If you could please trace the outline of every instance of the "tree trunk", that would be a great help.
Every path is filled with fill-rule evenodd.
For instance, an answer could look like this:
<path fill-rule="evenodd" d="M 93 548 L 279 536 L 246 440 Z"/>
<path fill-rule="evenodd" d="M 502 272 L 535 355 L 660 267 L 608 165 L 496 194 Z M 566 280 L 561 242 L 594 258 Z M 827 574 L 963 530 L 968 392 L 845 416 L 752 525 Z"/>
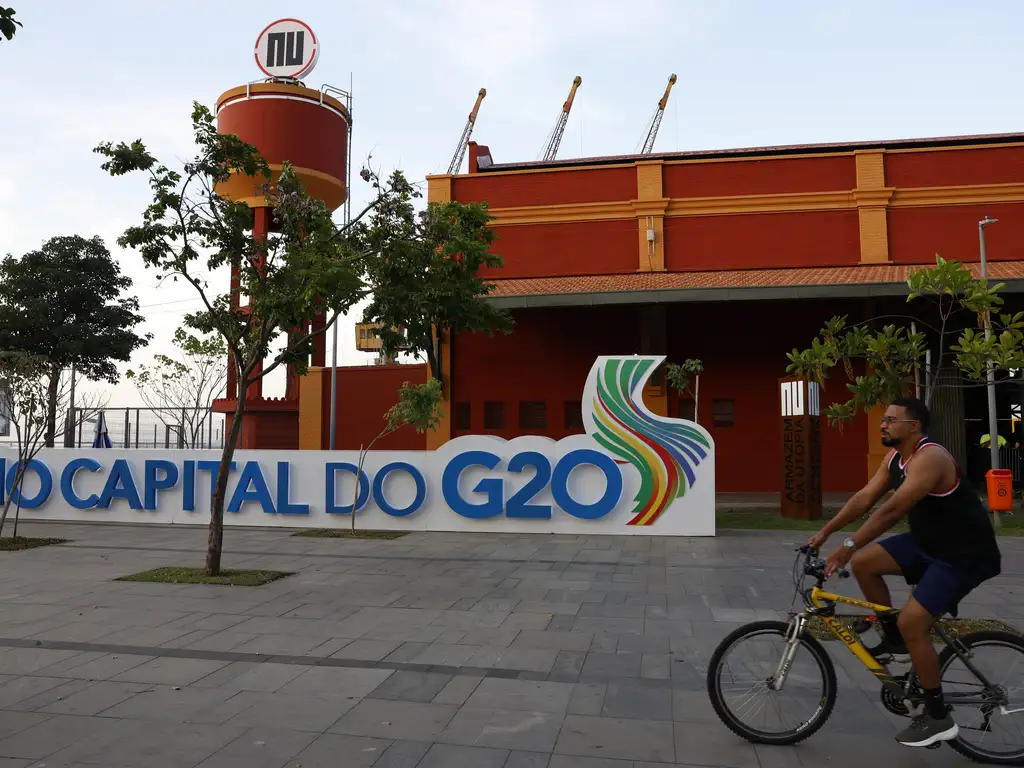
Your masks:
<path fill-rule="evenodd" d="M 353 533 L 355 532 L 355 522 L 357 510 L 360 487 L 360 481 L 361 473 L 366 452 L 369 450 L 369 446 L 365 452 L 360 444 L 359 455 L 357 466 L 355 488 L 350 524 L 350 528 Z"/>
<path fill-rule="evenodd" d="M 238 399 L 233 421 L 225 442 L 219 467 L 217 480 L 212 500 L 211 516 L 206 564 L 206 576 L 216 576 L 220 574 L 223 539 L 223 521 L 227 486 L 230 466 L 241 429 L 245 409 L 244 388 Z"/>
<path fill-rule="evenodd" d="M 15 517 L 14 522 L 14 526 L 12 538 L 16 539 L 18 535 L 18 522 L 20 517 L 21 501 L 21 489 L 19 486 L 19 499 L 17 504 Z"/>
<path fill-rule="evenodd" d="M 4 497 L 4 505 L 2 513 L 0 516 L 0 537 L 2 537 L 3 528 L 12 502 L 14 489 L 20 489 L 21 482 L 24 474 L 24 468 L 20 460 L 18 466 L 10 494 L 5 492 L 7 487 L 3 484 L 3 478 L 0 478 L 0 497 Z"/>
<path fill-rule="evenodd" d="M 427 356 L 429 370 L 432 377 L 442 381 L 439 369 L 439 365 L 437 353 L 437 343 L 439 342 L 432 339 L 430 344 L 425 351 Z M 438 340 L 440 339 L 440 335 L 438 335 Z"/>
<path fill-rule="evenodd" d="M 700 376 L 698 373 L 695 378 L 694 412 L 694 422 L 699 425 L 699 415 L 698 411 L 699 407 L 699 382 Z"/>
<path fill-rule="evenodd" d="M 47 418 L 46 423 L 45 443 L 46 447 L 54 447 L 56 428 L 56 412 L 61 370 L 59 366 L 54 365 L 50 372 L 50 379 L 48 386 Z"/>

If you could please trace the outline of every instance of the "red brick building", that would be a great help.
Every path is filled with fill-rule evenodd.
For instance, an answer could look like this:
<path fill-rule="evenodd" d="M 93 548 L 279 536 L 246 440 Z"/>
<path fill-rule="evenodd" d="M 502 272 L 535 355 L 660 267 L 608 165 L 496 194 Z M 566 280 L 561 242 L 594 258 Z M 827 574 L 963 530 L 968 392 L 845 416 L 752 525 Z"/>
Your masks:
<path fill-rule="evenodd" d="M 510 438 L 528 432 L 557 438 L 580 431 L 579 401 L 588 370 L 599 354 L 661 353 L 673 361 L 696 357 L 705 363 L 697 414 L 716 441 L 719 492 L 778 491 L 781 455 L 778 379 L 785 376 L 786 352 L 809 344 L 828 317 L 848 313 L 852 322 L 902 310 L 909 267 L 933 263 L 936 254 L 966 262 L 978 262 L 978 221 L 988 215 L 1000 221 L 986 230 L 991 276 L 1007 282 L 1007 293 L 1024 292 L 1024 134 L 827 145 L 811 145 L 519 163 L 495 163 L 487 147 L 471 143 L 468 174 L 428 177 L 428 200 L 486 201 L 491 208 L 504 267 L 489 274 L 495 285 L 492 300 L 512 310 L 517 325 L 510 336 L 463 335 L 443 342 L 447 418 L 440 429 L 426 436 L 399 431 L 380 448 L 432 448 L 459 434 L 488 433 Z M 422 366 L 339 369 L 338 448 L 357 448 L 375 434 L 392 391 L 403 381 L 424 378 Z M 860 486 L 881 458 L 877 419 L 861 416 L 841 431 L 823 427 L 824 491 L 851 491 Z M 302 383 L 299 438 L 301 447 L 326 447 L 330 370 L 316 368 Z M 975 394 L 938 404 L 960 455 L 972 437 Z M 688 416 L 695 408 L 655 382 L 644 395 L 653 412 Z M 833 380 L 822 395 L 825 403 L 845 398 L 844 381 Z"/>

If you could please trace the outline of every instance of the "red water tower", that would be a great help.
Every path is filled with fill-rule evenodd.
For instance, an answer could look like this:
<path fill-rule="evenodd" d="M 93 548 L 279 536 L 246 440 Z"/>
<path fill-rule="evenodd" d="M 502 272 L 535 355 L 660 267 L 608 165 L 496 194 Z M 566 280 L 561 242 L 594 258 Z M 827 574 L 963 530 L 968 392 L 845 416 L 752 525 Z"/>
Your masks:
<path fill-rule="evenodd" d="M 325 84 L 315 91 L 303 82 L 315 66 L 320 54 L 320 42 L 310 27 L 301 20 L 286 18 L 268 25 L 258 36 L 254 52 L 255 62 L 266 78 L 227 90 L 217 98 L 216 111 L 218 132 L 234 134 L 256 147 L 269 165 L 276 183 L 286 161 L 291 164 L 309 194 L 324 201 L 333 212 L 344 205 L 346 222 L 349 214 L 348 188 L 351 145 L 351 94 Z M 240 441 L 239 448 L 298 448 L 298 409 L 300 380 L 290 368 L 284 398 L 263 398 L 262 382 L 254 383 L 245 394 L 247 417 Z M 263 179 L 237 174 L 217 187 L 217 192 L 230 200 L 248 203 L 253 212 L 253 236 L 260 237 L 271 231 L 272 222 Z M 226 396 L 214 403 L 214 411 L 227 413 L 226 433 L 239 396 L 237 379 L 233 365 L 229 365 Z M 326 338 L 322 332 L 315 337 L 311 366 L 325 366 Z M 237 271 L 232 272 L 232 303 L 239 307 Z M 313 323 L 323 329 L 327 318 L 320 314 Z"/>

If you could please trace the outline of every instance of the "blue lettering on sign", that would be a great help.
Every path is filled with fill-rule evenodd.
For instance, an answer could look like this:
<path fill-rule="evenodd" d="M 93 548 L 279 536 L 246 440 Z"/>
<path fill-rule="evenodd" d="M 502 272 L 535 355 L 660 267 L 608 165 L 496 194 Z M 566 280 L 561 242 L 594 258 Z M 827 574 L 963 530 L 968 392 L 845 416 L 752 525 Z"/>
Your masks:
<path fill-rule="evenodd" d="M 623 483 L 620 469 L 608 455 L 589 449 L 580 449 L 569 452 L 559 460 L 554 469 L 551 482 L 552 494 L 556 504 L 567 513 L 581 519 L 594 520 L 609 514 L 617 505 L 621 495 Z M 582 465 L 593 465 L 604 473 L 607 485 L 603 497 L 592 504 L 586 505 L 581 504 L 572 499 L 568 490 L 568 478 L 572 471 Z"/>
<path fill-rule="evenodd" d="M 459 489 L 459 482 L 462 472 L 472 466 L 481 466 L 492 471 L 502 461 L 494 454 L 483 451 L 468 451 L 453 458 L 445 468 L 442 478 L 442 492 L 447 505 L 458 514 L 471 519 L 483 519 L 500 515 L 504 511 L 507 517 L 522 519 L 550 519 L 552 506 L 528 503 L 549 484 L 555 504 L 573 517 L 590 520 L 601 518 L 614 510 L 620 500 L 623 484 L 621 471 L 609 456 L 594 450 L 581 449 L 570 452 L 560 459 L 553 470 L 549 459 L 543 454 L 533 451 L 518 453 L 510 459 L 507 469 L 511 472 L 521 472 L 529 466 L 537 470 L 533 478 L 504 504 L 504 481 L 499 478 L 485 478 L 475 486 L 473 493 L 486 493 L 487 501 L 475 504 L 470 503 L 463 498 Z M 603 497 L 592 504 L 585 505 L 573 500 L 568 491 L 568 478 L 572 471 L 580 465 L 593 465 L 605 474 L 607 486 Z"/>
<path fill-rule="evenodd" d="M 362 509 L 369 499 L 370 493 L 370 484 L 365 471 L 359 470 L 356 465 L 346 462 L 328 462 L 326 468 L 325 506 L 327 514 L 349 514 L 353 512 L 353 504 L 337 505 L 335 498 L 335 472 L 344 471 L 354 474 L 358 471 L 358 491 L 355 504 L 356 510 Z"/>
<path fill-rule="evenodd" d="M 287 462 L 278 462 L 277 494 L 278 496 L 277 511 L 282 514 L 309 514 L 309 504 L 297 504 L 289 501 L 290 477 L 290 464 Z"/>
<path fill-rule="evenodd" d="M 609 514 L 618 506 L 623 490 L 622 472 L 611 456 L 595 449 L 575 449 L 555 461 L 540 451 L 525 451 L 514 454 L 503 468 L 503 458 L 487 450 L 469 450 L 451 457 L 441 474 L 441 496 L 452 512 L 469 519 L 484 520 L 504 515 L 511 519 L 550 520 L 555 507 L 580 520 L 596 520 Z M 112 460 L 101 493 L 84 494 L 74 487 L 80 472 L 99 473 L 106 467 L 93 457 L 79 457 L 68 460 L 56 479 L 43 461 L 31 459 L 25 472 L 35 472 L 40 484 L 32 498 L 21 498 L 13 487 L 17 468 L 8 460 L 0 457 L 0 481 L 10 498 L 28 510 L 44 506 L 57 482 L 62 499 L 74 510 L 107 509 L 120 498 L 133 510 L 159 510 L 162 496 L 182 485 L 182 510 L 195 511 L 199 471 L 209 474 L 211 499 L 218 480 L 220 461 L 147 459 L 142 462 L 143 483 L 139 484 L 127 459 Z M 328 514 L 349 514 L 362 509 L 372 500 L 379 509 L 391 517 L 407 517 L 422 509 L 428 497 L 428 480 L 422 469 L 406 461 L 393 461 L 371 475 L 349 462 L 325 462 L 324 511 Z M 315 507 L 293 498 L 292 467 L 288 461 L 276 461 L 276 493 L 272 493 L 258 460 L 245 462 L 225 506 L 227 511 L 238 514 L 246 503 L 258 503 L 265 514 L 309 515 Z M 571 473 L 580 466 L 593 466 L 605 476 L 605 490 L 600 499 L 586 505 L 574 499 L 568 490 Z M 393 473 L 406 473 L 416 487 L 413 499 L 404 507 L 395 506 L 388 500 L 385 487 Z M 356 477 L 356 503 L 342 503 L 337 491 L 337 475 L 342 471 Z M 464 473 L 474 467 L 495 472 L 497 476 L 483 477 L 465 496 L 459 487 Z M 521 474 L 532 471 L 522 486 L 505 501 L 506 481 L 501 472 Z M 537 497 L 548 490 L 552 499 L 546 504 Z M 228 472 L 239 470 L 233 461 Z"/>
<path fill-rule="evenodd" d="M 480 481 L 473 490 L 473 493 L 484 493 L 488 496 L 486 502 L 471 504 L 462 498 L 459 488 L 459 481 L 463 471 L 472 466 L 482 466 L 489 470 L 494 468 L 502 461 L 497 455 L 484 451 L 468 451 L 454 457 L 445 468 L 442 478 L 442 494 L 449 507 L 459 515 L 472 519 L 483 519 L 501 515 L 503 508 L 503 500 L 504 482 L 499 478 L 486 478 Z"/>
<path fill-rule="evenodd" d="M 99 496 L 95 493 L 83 499 L 75 492 L 73 484 L 76 473 L 81 469 L 86 469 L 92 472 L 98 471 L 102 468 L 100 463 L 92 458 L 84 457 L 74 459 L 67 464 L 61 474 L 61 494 L 65 501 L 72 507 L 76 509 L 88 509 L 98 506 Z"/>
<path fill-rule="evenodd" d="M 131 467 L 125 459 L 119 459 L 114 461 L 105 486 L 100 496 L 97 506 L 103 508 L 109 508 L 112 500 L 116 498 L 121 498 L 127 500 L 132 510 L 142 510 L 142 504 L 132 472 Z"/>
<path fill-rule="evenodd" d="M 265 479 L 258 461 L 253 460 L 247 462 L 243 468 L 241 475 L 226 510 L 233 513 L 239 512 L 242 504 L 251 501 L 258 502 L 265 513 L 272 514 L 276 511 Z M 250 485 L 254 486 L 250 492 L 249 488 Z"/>
<path fill-rule="evenodd" d="M 12 503 L 27 509 L 39 508 L 49 498 L 53 484 L 52 475 L 47 466 L 37 459 L 29 459 L 22 477 L 22 487 L 29 471 L 34 471 L 38 476 L 40 483 L 40 489 L 34 497 L 27 499 L 22 496 L 20 488 L 15 489 L 15 480 L 22 462 L 15 461 L 7 471 L 5 483 L 6 491 Z"/>
<path fill-rule="evenodd" d="M 144 464 L 145 479 L 144 486 L 145 501 L 144 508 L 148 510 L 157 510 L 157 491 L 171 489 L 177 484 L 179 473 L 177 466 L 173 462 L 166 460 L 146 460 Z M 164 477 L 158 477 L 158 472 L 162 472 Z"/>
<path fill-rule="evenodd" d="M 417 468 L 406 462 L 392 462 L 381 468 L 375 477 L 373 485 L 373 496 L 378 507 L 388 515 L 396 517 L 402 517 L 410 515 L 418 510 L 422 505 L 426 496 L 426 482 L 424 476 Z M 383 489 L 384 481 L 392 471 L 405 471 L 412 477 L 416 486 L 416 494 L 414 500 L 406 507 L 402 509 L 395 508 L 386 500 Z"/>
<path fill-rule="evenodd" d="M 513 456 L 508 465 L 508 471 L 519 473 L 528 467 L 536 468 L 536 473 L 532 479 L 509 499 L 506 505 L 506 516 L 510 518 L 545 519 L 550 519 L 552 514 L 550 505 L 529 504 L 529 501 L 548 485 L 551 478 L 551 465 L 546 456 L 537 452 L 522 452 Z"/>

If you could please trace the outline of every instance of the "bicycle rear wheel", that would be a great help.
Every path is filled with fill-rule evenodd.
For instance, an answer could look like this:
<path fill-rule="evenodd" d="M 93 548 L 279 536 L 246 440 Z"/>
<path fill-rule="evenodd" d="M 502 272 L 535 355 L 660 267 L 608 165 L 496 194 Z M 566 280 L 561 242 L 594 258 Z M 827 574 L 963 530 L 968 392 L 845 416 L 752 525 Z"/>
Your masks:
<path fill-rule="evenodd" d="M 725 725 L 736 734 L 751 742 L 780 745 L 794 744 L 812 735 L 826 722 L 835 704 L 837 688 L 834 666 L 823 646 L 805 632 L 797 640 L 797 647 L 782 690 L 776 691 L 770 687 L 787 646 L 786 638 L 790 625 L 780 621 L 759 621 L 737 628 L 720 643 L 710 660 L 707 679 L 708 691 L 714 709 Z M 755 646 L 748 652 L 746 646 Z"/>
<path fill-rule="evenodd" d="M 1024 638 L 1004 631 L 981 631 L 965 635 L 960 641 L 971 653 L 970 661 L 1001 693 L 1008 696 L 1007 713 L 997 704 L 967 704 L 951 701 L 957 694 L 986 695 L 985 686 L 949 646 L 940 653 L 940 672 L 943 691 L 953 708 L 951 715 L 959 727 L 958 737 L 946 743 L 956 751 L 976 761 L 1000 765 L 1024 765 Z"/>

